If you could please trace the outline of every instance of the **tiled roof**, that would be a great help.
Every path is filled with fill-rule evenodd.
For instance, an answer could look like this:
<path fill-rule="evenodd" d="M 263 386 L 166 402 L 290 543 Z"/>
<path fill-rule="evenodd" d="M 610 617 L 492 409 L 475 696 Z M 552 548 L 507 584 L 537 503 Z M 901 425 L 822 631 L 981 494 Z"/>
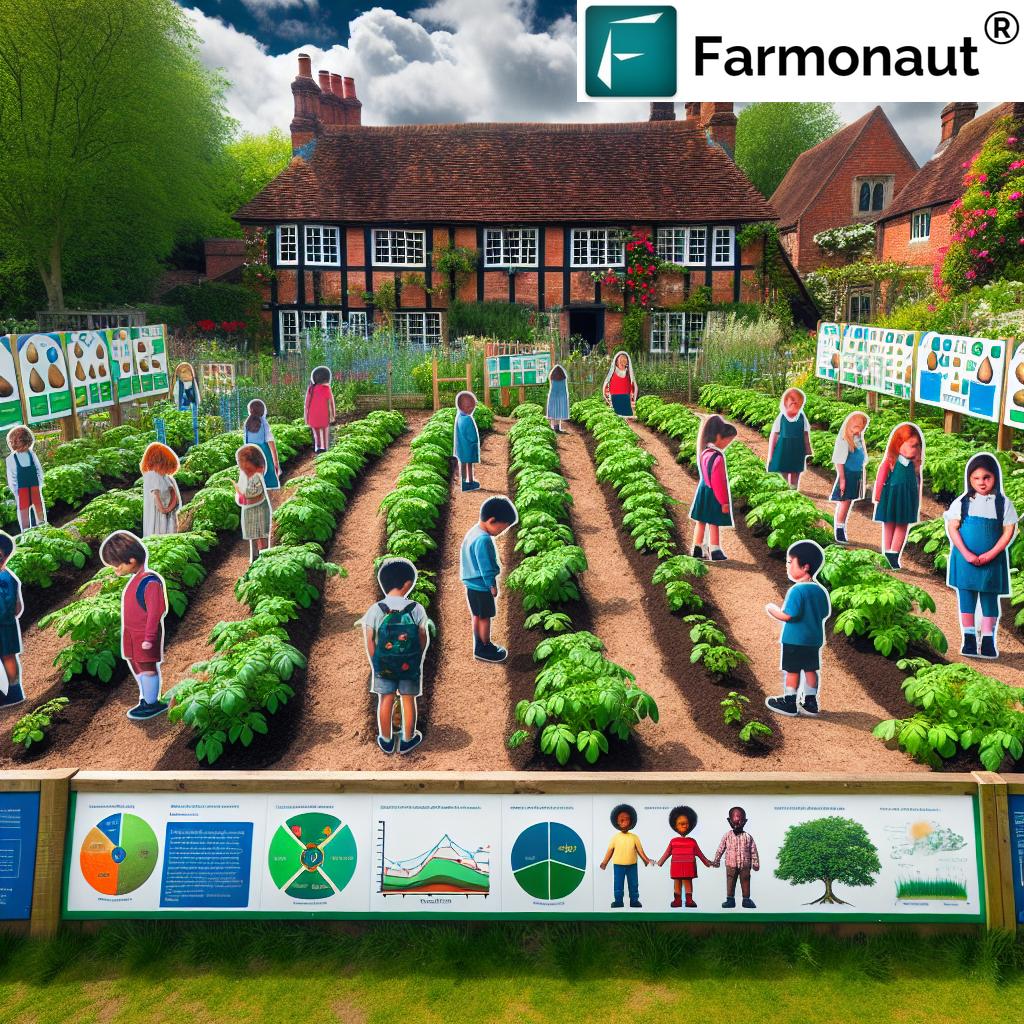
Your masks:
<path fill-rule="evenodd" d="M 775 211 L 719 147 L 709 146 L 703 130 L 691 121 L 642 122 L 607 124 L 484 123 L 388 127 L 340 126 L 324 128 L 308 161 L 297 159 L 234 216 L 242 222 L 268 222 L 288 219 L 351 222 L 516 222 L 588 221 L 614 223 L 665 221 L 691 222 L 775 220 Z"/>
<path fill-rule="evenodd" d="M 1024 118 L 1024 103 L 1003 103 L 964 125 L 943 151 L 928 161 L 897 195 L 893 203 L 880 220 L 885 221 L 912 211 L 949 203 L 964 194 L 964 162 L 970 162 L 997 123 L 1006 116 Z"/>
<path fill-rule="evenodd" d="M 866 114 L 800 155 L 793 164 L 771 198 L 771 202 L 778 213 L 780 229 L 792 228 L 827 185 L 845 158 L 851 151 L 873 120 L 880 118 L 886 122 L 912 165 L 916 164 L 880 106 L 876 106 Z"/>

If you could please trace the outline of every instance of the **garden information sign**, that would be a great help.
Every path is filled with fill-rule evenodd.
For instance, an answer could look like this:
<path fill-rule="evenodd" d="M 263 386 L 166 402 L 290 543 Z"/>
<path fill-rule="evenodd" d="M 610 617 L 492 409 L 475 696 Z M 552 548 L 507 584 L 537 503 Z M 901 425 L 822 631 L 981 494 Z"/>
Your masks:
<path fill-rule="evenodd" d="M 840 347 L 840 383 L 909 400 L 912 392 L 913 356 L 917 332 L 885 330 L 877 327 L 843 323 Z"/>
<path fill-rule="evenodd" d="M 0 920 L 29 920 L 31 910 L 39 820 L 39 792 L 1 792 L 0 797 Z"/>
<path fill-rule="evenodd" d="M 72 412 L 72 401 L 68 381 L 68 368 L 60 334 L 36 334 L 17 336 L 17 347 L 21 378 L 24 388 L 26 421 L 31 424 L 69 416 Z"/>
<path fill-rule="evenodd" d="M 1003 422 L 1008 425 L 1020 429 L 1024 429 L 1024 343 L 1020 343 L 1011 358 L 1007 378 L 1008 383 Z"/>
<path fill-rule="evenodd" d="M 111 376 L 110 355 L 105 331 L 68 332 L 64 338 L 70 369 L 70 374 L 75 396 L 75 412 L 83 412 L 114 405 L 113 386 Z"/>
<path fill-rule="evenodd" d="M 839 380 L 841 331 L 839 323 L 824 322 L 819 325 L 818 333 L 816 361 L 816 377 L 834 381 Z"/>
<path fill-rule="evenodd" d="M 5 428 L 22 422 L 23 418 L 20 388 L 15 365 L 14 340 L 8 336 L 2 336 L 0 340 L 0 428 Z"/>
<path fill-rule="evenodd" d="M 117 387 L 117 400 L 119 404 L 131 401 L 141 392 L 141 387 L 136 369 L 136 364 L 130 331 L 128 328 L 115 328 L 108 330 L 107 334 L 112 374 Z"/>
<path fill-rule="evenodd" d="M 164 325 L 151 325 L 130 328 L 132 341 L 136 359 L 136 368 L 141 394 L 146 395 L 166 394 L 169 390 L 168 361 Z"/>
<path fill-rule="evenodd" d="M 547 349 L 537 351 L 487 356 L 486 361 L 489 388 L 503 388 L 546 384 L 551 370 L 551 352 Z"/>
<path fill-rule="evenodd" d="M 968 795 L 801 795 L 765 794 L 564 795 L 420 794 L 101 793 L 72 793 L 64 908 L 66 918 L 264 915 L 269 916 L 515 918 L 530 916 L 629 920 L 679 918 L 669 910 L 674 891 L 668 863 L 656 865 L 681 835 L 678 822 L 683 805 L 692 804 L 696 827 L 686 833 L 719 868 L 701 868 L 693 890 L 703 919 L 930 921 L 984 921 L 979 830 L 975 797 Z M 750 873 L 752 908 L 723 911 L 728 851 L 738 848 L 726 819 L 733 807 L 743 808 L 760 869 Z M 612 864 L 602 867 L 624 810 L 629 828 L 654 863 L 637 867 L 641 908 L 611 908 L 617 875 Z"/>
<path fill-rule="evenodd" d="M 954 412 L 962 413 L 992 422 L 1000 422 L 1007 345 L 1006 341 L 947 335 L 928 332 L 922 335 L 917 348 L 916 397 L 920 402 Z"/>

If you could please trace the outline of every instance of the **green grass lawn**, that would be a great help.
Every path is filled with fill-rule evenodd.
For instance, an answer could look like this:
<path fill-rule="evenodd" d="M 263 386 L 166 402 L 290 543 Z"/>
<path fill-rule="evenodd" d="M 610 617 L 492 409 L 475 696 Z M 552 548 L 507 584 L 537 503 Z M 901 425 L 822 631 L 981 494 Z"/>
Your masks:
<path fill-rule="evenodd" d="M 1024 943 L 1005 936 L 921 936 L 905 930 L 856 939 L 836 939 L 801 929 L 780 927 L 761 932 L 727 931 L 696 937 L 677 927 L 658 925 L 460 925 L 392 923 L 360 926 L 253 923 L 199 925 L 194 924 L 111 924 L 88 934 L 68 932 L 52 942 L 34 942 L 0 935 L 0 1023 L 53 1024 L 60 1022 L 119 1024 L 257 1024 L 264 1021 L 366 1024 L 472 1024 L 477 1021 L 540 1024 L 608 1021 L 717 1024 L 724 1021 L 767 1022 L 970 1024 L 1014 1019 L 1024 1002 Z"/>

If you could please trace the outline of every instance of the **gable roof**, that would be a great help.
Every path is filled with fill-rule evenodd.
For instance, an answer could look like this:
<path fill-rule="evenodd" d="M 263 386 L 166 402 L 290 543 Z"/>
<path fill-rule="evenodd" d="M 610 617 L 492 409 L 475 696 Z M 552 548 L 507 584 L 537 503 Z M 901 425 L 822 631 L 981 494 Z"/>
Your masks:
<path fill-rule="evenodd" d="M 876 105 L 872 110 L 799 156 L 793 164 L 771 198 L 771 203 L 779 213 L 779 227 L 784 230 L 793 227 L 811 206 L 830 181 L 844 160 L 851 152 L 874 120 L 881 119 L 889 129 L 912 166 L 916 168 L 917 164 L 881 107 Z"/>
<path fill-rule="evenodd" d="M 964 162 L 970 162 L 1001 118 L 1011 116 L 1018 119 L 1024 117 L 1024 103 L 1007 102 L 995 107 L 964 125 L 943 151 L 931 158 L 896 196 L 894 201 L 879 220 L 883 222 L 913 211 L 950 203 L 964 194 Z"/>
<path fill-rule="evenodd" d="M 720 147 L 709 145 L 704 132 L 693 120 L 604 124 L 486 123 L 399 126 L 328 126 L 322 130 L 308 159 L 297 159 L 233 216 L 244 223 L 293 220 L 431 222 L 585 221 L 619 223 L 775 220 L 775 211 Z"/>

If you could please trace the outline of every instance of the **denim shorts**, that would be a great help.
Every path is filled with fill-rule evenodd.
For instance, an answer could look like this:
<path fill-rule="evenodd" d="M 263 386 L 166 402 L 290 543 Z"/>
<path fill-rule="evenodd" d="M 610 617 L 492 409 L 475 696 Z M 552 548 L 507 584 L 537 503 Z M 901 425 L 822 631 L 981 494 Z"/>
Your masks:
<path fill-rule="evenodd" d="M 403 696 L 420 696 L 422 692 L 422 677 L 412 679 L 390 680 L 379 677 L 374 674 L 371 679 L 371 693 L 379 695 L 393 695 L 397 693 Z"/>

